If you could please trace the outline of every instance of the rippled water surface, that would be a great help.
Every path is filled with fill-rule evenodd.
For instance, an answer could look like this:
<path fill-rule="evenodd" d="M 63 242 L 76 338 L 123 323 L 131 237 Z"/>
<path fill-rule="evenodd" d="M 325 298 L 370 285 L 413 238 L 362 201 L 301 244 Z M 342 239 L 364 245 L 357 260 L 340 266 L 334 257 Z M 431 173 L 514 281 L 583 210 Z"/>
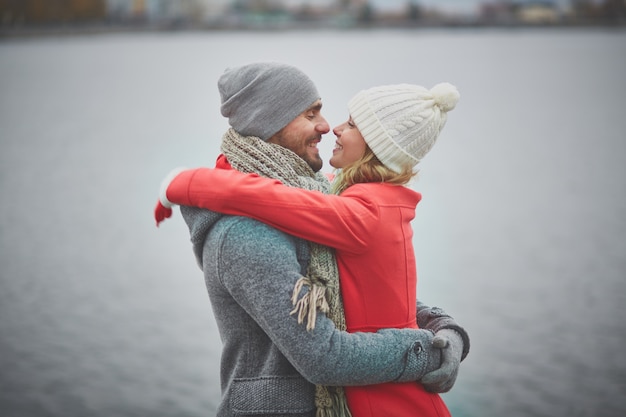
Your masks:
<path fill-rule="evenodd" d="M 324 113 L 332 126 L 345 121 L 347 100 L 359 89 L 382 83 L 411 82 L 431 86 L 443 80 L 456 84 L 463 95 L 436 147 L 423 162 L 419 181 L 412 187 L 424 193 L 414 223 L 419 275 L 419 297 L 428 304 L 444 307 L 468 329 L 473 345 L 454 389 L 444 397 L 456 417 L 616 417 L 626 415 L 626 360 L 622 349 L 626 338 L 626 120 L 622 98 L 626 95 L 626 32 L 578 30 L 566 31 L 398 31 L 360 32 L 107 34 L 90 36 L 1 40 L 0 47 L 0 408 L 4 417 L 75 416 L 213 416 L 219 401 L 219 357 L 221 346 L 201 274 L 190 251 L 186 227 L 178 214 L 157 230 L 150 216 L 161 179 L 175 166 L 211 165 L 219 151 L 219 140 L 227 125 L 220 115 L 216 80 L 226 67 L 258 60 L 286 61 L 302 68 L 315 80 L 324 100 Z M 327 159 L 334 142 L 330 133 L 320 149 Z"/>

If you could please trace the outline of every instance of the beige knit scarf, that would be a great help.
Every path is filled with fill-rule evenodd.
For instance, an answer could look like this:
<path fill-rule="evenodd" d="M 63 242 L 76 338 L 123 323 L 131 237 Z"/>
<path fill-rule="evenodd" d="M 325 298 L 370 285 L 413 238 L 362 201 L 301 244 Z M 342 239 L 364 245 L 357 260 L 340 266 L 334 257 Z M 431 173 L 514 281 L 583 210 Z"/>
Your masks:
<path fill-rule="evenodd" d="M 239 171 L 247 173 L 255 173 L 262 176 L 279 180 L 284 184 L 289 186 L 328 193 L 330 189 L 330 184 L 323 174 L 314 172 L 306 162 L 291 151 L 279 145 L 268 143 L 256 137 L 241 135 L 231 128 L 224 134 L 221 149 L 230 164 Z M 339 287 L 339 277 L 333 249 L 309 241 L 311 257 L 306 277 L 301 277 L 295 285 L 292 298 L 294 309 L 290 314 L 297 314 L 298 323 L 302 323 L 306 318 L 306 329 L 312 331 L 315 325 L 317 310 L 327 314 L 339 330 L 346 330 L 345 317 Z M 351 417 L 342 387 L 316 385 L 316 417 Z M 300 292 L 305 286 L 309 291 L 298 299 Z"/>

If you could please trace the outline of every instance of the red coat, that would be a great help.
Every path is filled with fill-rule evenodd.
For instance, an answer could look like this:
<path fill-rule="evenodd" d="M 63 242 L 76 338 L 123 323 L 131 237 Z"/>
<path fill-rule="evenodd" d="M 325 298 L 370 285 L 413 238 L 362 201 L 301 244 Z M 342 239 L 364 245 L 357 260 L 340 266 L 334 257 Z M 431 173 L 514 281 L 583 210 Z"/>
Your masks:
<path fill-rule="evenodd" d="M 382 328 L 416 328 L 416 287 L 417 283 L 416 264 L 412 242 L 413 233 L 411 225 L 421 195 L 406 187 L 380 183 L 355 184 L 338 196 L 283 186 L 279 181 L 252 175 L 246 175 L 230 170 L 195 170 L 192 178 L 179 178 L 189 182 L 189 198 L 194 205 L 233 215 L 242 215 L 254 218 L 295 236 L 335 248 L 348 332 L 373 332 Z M 419 383 L 388 383 L 361 387 L 346 387 L 346 394 L 353 417 L 442 417 L 451 415 L 439 395 L 427 393 Z"/>

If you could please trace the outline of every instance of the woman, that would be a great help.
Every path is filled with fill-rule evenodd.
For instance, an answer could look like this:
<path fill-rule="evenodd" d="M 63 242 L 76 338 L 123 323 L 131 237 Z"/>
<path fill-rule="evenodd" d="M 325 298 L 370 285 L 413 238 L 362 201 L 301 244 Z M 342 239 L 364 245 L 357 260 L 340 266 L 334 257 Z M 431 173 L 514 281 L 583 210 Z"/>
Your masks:
<path fill-rule="evenodd" d="M 374 332 L 382 328 L 417 328 L 415 313 L 417 276 L 410 224 L 421 195 L 405 186 L 415 174 L 414 168 L 434 144 L 447 119 L 447 112 L 454 108 L 459 98 L 458 89 L 447 83 L 442 83 L 429 90 L 419 86 L 406 84 L 375 87 L 360 92 L 349 101 L 349 120 L 333 129 L 337 138 L 330 164 L 339 170 L 333 184 L 335 194 L 331 195 L 284 186 L 279 181 L 226 169 L 202 169 L 185 171 L 166 183 L 160 202 L 167 207 L 176 204 L 197 206 L 228 214 L 249 216 L 296 236 L 335 248 L 348 332 Z M 369 386 L 345 388 L 349 408 L 354 417 L 387 416 L 450 416 L 449 412 L 439 395 L 426 392 L 420 383 L 390 383 Z"/>

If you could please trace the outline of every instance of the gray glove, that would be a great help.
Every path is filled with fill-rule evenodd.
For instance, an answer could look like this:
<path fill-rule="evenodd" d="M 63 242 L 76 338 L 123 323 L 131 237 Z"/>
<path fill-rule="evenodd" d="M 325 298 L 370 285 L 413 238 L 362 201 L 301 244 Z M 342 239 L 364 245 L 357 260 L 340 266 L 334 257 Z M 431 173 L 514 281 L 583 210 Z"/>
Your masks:
<path fill-rule="evenodd" d="M 442 349 L 442 360 L 441 365 L 438 369 L 427 374 L 420 380 L 427 391 L 433 393 L 444 393 L 449 391 L 453 386 L 457 377 L 463 351 L 463 340 L 459 333 L 451 329 L 443 329 L 438 331 L 433 339 L 433 347 Z"/>

